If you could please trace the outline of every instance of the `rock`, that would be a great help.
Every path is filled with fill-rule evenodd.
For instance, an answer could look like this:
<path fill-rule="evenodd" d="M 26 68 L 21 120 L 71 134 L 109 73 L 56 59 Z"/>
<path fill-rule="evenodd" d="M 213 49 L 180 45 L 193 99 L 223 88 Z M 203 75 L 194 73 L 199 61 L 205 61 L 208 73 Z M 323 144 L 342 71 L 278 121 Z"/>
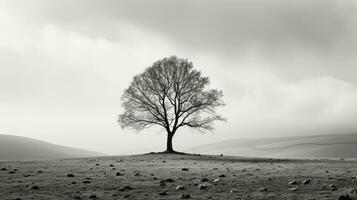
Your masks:
<path fill-rule="evenodd" d="M 312 181 L 310 179 L 307 179 L 302 182 L 305 186 L 306 185 L 308 184 Z"/>
<path fill-rule="evenodd" d="M 189 171 L 189 169 L 187 168 L 182 168 L 182 171 Z"/>
<path fill-rule="evenodd" d="M 350 192 L 352 194 L 357 195 L 357 189 L 351 189 Z"/>
<path fill-rule="evenodd" d="M 8 173 L 11 174 L 15 174 L 17 172 L 13 171 L 9 171 Z"/>
<path fill-rule="evenodd" d="M 76 195 L 72 198 L 77 199 L 83 199 L 78 195 Z"/>
<path fill-rule="evenodd" d="M 123 176 L 123 174 L 119 172 L 118 173 L 117 171 L 116 176 Z"/>
<path fill-rule="evenodd" d="M 291 181 L 287 184 L 292 185 L 297 185 L 297 181 Z"/>
<path fill-rule="evenodd" d="M 5 168 L 1 168 L 1 171 L 7 171 L 7 169 Z"/>
<path fill-rule="evenodd" d="M 82 183 L 87 184 L 92 183 L 88 180 L 84 180 L 83 182 L 82 180 Z"/>
<path fill-rule="evenodd" d="M 352 200 L 352 198 L 348 195 L 343 195 L 339 196 L 338 200 Z"/>
<path fill-rule="evenodd" d="M 190 194 L 183 194 L 178 198 L 183 199 L 190 199 L 191 198 Z"/>
<path fill-rule="evenodd" d="M 221 158 L 223 155 L 224 154 L 220 154 Z"/>
<path fill-rule="evenodd" d="M 97 163 L 94 165 L 98 166 L 101 165 Z"/>
<path fill-rule="evenodd" d="M 37 171 L 37 173 L 44 173 L 42 172 L 44 171 L 41 170 Z"/>
<path fill-rule="evenodd" d="M 141 173 L 137 172 L 133 175 L 136 176 L 140 176 L 140 174 Z"/>
<path fill-rule="evenodd" d="M 227 177 L 223 174 L 218 177 L 224 178 L 222 177 Z"/>
<path fill-rule="evenodd" d="M 32 186 L 29 188 L 32 190 L 36 190 L 41 189 L 36 185 Z"/>
<path fill-rule="evenodd" d="M 77 184 L 74 180 L 71 184 Z"/>
<path fill-rule="evenodd" d="M 175 182 L 173 179 L 169 178 L 170 179 L 165 179 L 160 181 L 160 183 L 171 183 Z"/>
<path fill-rule="evenodd" d="M 232 189 L 231 188 L 230 193 L 236 193 L 238 191 L 234 189 Z"/>
<path fill-rule="evenodd" d="M 268 191 L 269 190 L 265 187 L 263 187 L 259 189 L 259 191 L 264 192 Z"/>
<path fill-rule="evenodd" d="M 333 184 L 330 184 L 329 186 L 332 191 L 333 191 L 337 190 L 337 186 Z"/>
<path fill-rule="evenodd" d="M 91 199 L 97 199 L 97 196 L 94 194 L 93 194 L 88 197 Z"/>
<path fill-rule="evenodd" d="M 134 189 L 130 186 L 126 186 L 122 187 L 118 189 L 120 191 L 125 191 Z"/>
<path fill-rule="evenodd" d="M 159 193 L 159 195 L 163 196 L 168 195 L 168 192 L 166 191 L 162 191 L 164 192 Z"/>
<path fill-rule="evenodd" d="M 14 200 L 21 200 L 23 199 L 19 197 Z"/>
<path fill-rule="evenodd" d="M 215 183 L 221 181 L 220 179 L 216 179 L 211 182 Z"/>
<path fill-rule="evenodd" d="M 67 177 L 76 177 L 72 174 L 67 174 Z"/>
<path fill-rule="evenodd" d="M 202 177 L 201 182 L 207 182 L 210 181 L 206 178 L 203 178 Z"/>
<path fill-rule="evenodd" d="M 207 189 L 208 186 L 205 184 L 199 184 L 198 187 L 200 190 L 203 190 Z"/>
<path fill-rule="evenodd" d="M 114 167 L 114 165 L 112 164 L 110 164 L 109 167 Z"/>
<path fill-rule="evenodd" d="M 295 191 L 300 190 L 296 187 L 292 187 L 294 188 L 289 188 L 290 191 Z"/>
<path fill-rule="evenodd" d="M 185 190 L 185 187 L 182 185 L 178 185 L 176 188 L 176 190 Z"/>

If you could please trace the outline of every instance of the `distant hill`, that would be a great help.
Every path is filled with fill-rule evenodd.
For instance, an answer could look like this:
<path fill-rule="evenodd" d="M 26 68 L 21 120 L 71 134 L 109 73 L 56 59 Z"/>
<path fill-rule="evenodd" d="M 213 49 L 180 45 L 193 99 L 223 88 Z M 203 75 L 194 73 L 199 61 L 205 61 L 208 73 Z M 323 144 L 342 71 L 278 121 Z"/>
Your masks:
<path fill-rule="evenodd" d="M 293 137 L 275 138 L 253 139 L 235 139 L 201 146 L 187 150 L 186 152 L 206 154 L 220 154 L 238 156 L 261 157 L 284 158 L 357 158 L 357 134 L 342 134 L 340 135 L 325 135 L 309 136 Z"/>
<path fill-rule="evenodd" d="M 88 151 L 80 149 L 63 146 L 53 144 L 39 140 L 19 136 L 9 135 L 0 134 L 0 160 L 27 160 L 50 159 L 70 158 L 83 157 L 87 157 L 100 156 L 105 155 L 100 153 Z"/>

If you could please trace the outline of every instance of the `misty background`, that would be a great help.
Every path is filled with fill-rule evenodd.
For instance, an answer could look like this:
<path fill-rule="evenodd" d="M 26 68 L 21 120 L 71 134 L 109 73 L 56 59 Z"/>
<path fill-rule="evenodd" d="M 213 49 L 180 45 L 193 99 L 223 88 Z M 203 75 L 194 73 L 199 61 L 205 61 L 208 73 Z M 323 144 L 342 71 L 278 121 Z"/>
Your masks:
<path fill-rule="evenodd" d="M 206 76 L 210 77 L 212 87 L 222 89 L 225 95 L 224 100 L 227 106 L 218 111 L 229 120 L 225 123 L 217 122 L 215 131 L 206 135 L 187 129 L 180 130 L 174 137 L 174 146 L 178 150 L 233 138 L 252 138 L 307 135 L 357 133 L 357 67 L 357 2 L 352 0 L 335 1 L 331 0 L 274 0 L 270 1 L 258 0 L 196 0 L 157 0 L 149 1 L 127 0 L 114 1 L 84 0 L 73 1 L 67 0 L 18 0 L 12 1 L 0 0 L 0 134 L 19 135 L 44 140 L 49 142 L 111 154 L 134 153 L 163 150 L 166 140 L 165 132 L 158 129 L 145 130 L 139 133 L 120 129 L 116 119 L 122 111 L 120 97 L 134 76 L 159 59 L 172 55 L 188 59 Z"/>

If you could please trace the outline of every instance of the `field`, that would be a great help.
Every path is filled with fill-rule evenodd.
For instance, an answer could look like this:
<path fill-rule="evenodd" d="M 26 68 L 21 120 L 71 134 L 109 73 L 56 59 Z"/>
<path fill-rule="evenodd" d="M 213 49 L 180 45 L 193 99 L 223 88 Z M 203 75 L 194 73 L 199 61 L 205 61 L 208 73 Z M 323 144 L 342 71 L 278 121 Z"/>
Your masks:
<path fill-rule="evenodd" d="M 260 159 L 238 157 L 159 154 L 148 154 L 144 155 L 72 159 L 37 161 L 0 161 L 0 199 L 21 199 L 25 200 L 32 199 L 38 200 L 45 199 L 143 199 L 274 199 L 338 199 L 342 195 L 348 195 L 352 197 L 356 197 L 355 183 L 357 174 L 357 162 L 352 160 L 306 160 Z"/>

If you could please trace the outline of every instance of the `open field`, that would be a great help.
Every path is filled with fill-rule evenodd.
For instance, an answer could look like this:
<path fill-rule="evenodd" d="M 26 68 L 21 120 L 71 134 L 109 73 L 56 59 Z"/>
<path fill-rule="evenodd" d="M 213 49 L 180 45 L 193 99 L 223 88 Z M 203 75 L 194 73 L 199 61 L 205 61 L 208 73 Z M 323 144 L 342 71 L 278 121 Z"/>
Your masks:
<path fill-rule="evenodd" d="M 339 160 L 293 160 L 259 159 L 221 156 L 179 155 L 159 154 L 149 154 L 147 155 L 109 157 L 40 161 L 22 161 L 0 162 L 0 199 L 34 199 L 38 200 L 45 199 L 160 199 L 177 199 L 184 198 L 186 193 L 193 199 L 338 199 L 340 195 L 346 195 L 355 196 L 353 189 L 356 185 L 357 161 Z M 177 189 L 179 185 L 183 186 Z"/>

